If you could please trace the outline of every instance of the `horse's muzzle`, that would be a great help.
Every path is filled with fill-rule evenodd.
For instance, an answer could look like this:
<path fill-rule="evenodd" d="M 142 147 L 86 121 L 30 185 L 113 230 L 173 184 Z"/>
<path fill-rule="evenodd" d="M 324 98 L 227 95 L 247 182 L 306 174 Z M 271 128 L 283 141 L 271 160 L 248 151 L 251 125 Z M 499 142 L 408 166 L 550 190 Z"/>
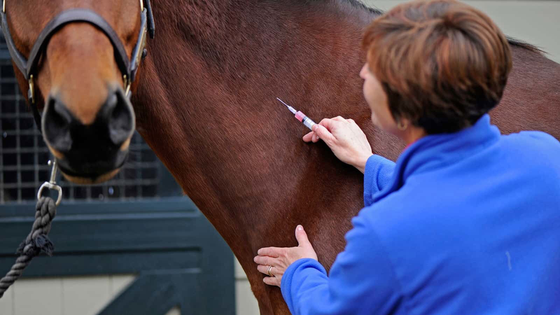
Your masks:
<path fill-rule="evenodd" d="M 50 95 L 42 119 L 43 136 L 49 148 L 58 161 L 60 170 L 71 181 L 79 183 L 95 183 L 105 181 L 113 177 L 124 163 L 128 154 L 129 143 L 135 128 L 135 118 L 133 108 L 121 88 L 117 88 L 114 92 L 110 93 L 106 101 L 98 112 L 93 123 L 86 125 L 76 118 L 56 96 Z"/>

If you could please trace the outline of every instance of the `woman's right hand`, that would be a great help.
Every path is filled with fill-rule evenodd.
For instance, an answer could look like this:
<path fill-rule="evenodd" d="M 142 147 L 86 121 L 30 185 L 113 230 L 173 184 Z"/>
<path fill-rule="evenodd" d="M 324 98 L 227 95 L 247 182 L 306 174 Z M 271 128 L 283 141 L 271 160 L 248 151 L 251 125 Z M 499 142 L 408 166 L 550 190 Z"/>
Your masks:
<path fill-rule="evenodd" d="M 343 162 L 353 166 L 364 173 L 367 160 L 373 153 L 370 145 L 365 135 L 358 125 L 351 119 L 345 119 L 339 116 L 331 119 L 324 119 L 318 124 L 313 127 L 313 131 L 302 137 L 305 142 L 316 142 L 320 139 L 324 141 L 334 153 L 336 157 Z"/>

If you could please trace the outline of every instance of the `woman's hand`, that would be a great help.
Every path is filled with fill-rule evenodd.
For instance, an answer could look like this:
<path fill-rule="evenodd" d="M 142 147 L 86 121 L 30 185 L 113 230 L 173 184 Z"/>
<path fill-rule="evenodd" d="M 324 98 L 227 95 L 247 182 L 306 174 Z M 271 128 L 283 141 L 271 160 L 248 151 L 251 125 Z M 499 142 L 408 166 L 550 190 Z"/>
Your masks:
<path fill-rule="evenodd" d="M 258 265 L 256 270 L 268 276 L 262 280 L 268 285 L 272 285 L 280 287 L 282 277 L 287 268 L 295 261 L 304 258 L 311 258 L 317 260 L 317 256 L 302 226 L 298 225 L 295 232 L 295 235 L 299 245 L 297 247 L 285 248 L 272 247 L 262 248 L 258 250 L 258 255 L 253 259 Z"/>
<path fill-rule="evenodd" d="M 353 166 L 364 173 L 367 160 L 373 153 L 370 145 L 365 135 L 358 125 L 351 119 L 345 119 L 339 116 L 331 119 L 324 119 L 318 124 L 313 127 L 313 131 L 305 135 L 302 139 L 306 142 L 317 142 L 320 138 L 326 143 L 333 152 L 337 158 L 343 162 Z"/>

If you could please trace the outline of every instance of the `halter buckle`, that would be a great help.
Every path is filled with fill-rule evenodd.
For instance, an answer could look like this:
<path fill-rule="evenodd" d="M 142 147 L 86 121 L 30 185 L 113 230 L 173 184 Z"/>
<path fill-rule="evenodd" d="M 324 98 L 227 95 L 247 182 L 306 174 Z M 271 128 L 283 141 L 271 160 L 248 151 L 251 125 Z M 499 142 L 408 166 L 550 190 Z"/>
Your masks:
<path fill-rule="evenodd" d="M 28 97 L 32 105 L 33 104 L 35 103 L 34 94 L 34 80 L 33 75 L 30 75 L 29 81 Z"/>
<path fill-rule="evenodd" d="M 58 193 L 58 197 L 56 202 L 56 206 L 57 206 L 61 203 L 62 197 L 62 188 L 58 185 L 56 183 L 56 176 L 58 169 L 57 163 L 55 159 L 54 162 L 53 162 L 49 160 L 48 163 L 49 166 L 52 165 L 52 169 L 51 174 L 50 181 L 46 182 L 43 183 L 40 187 L 37 194 L 37 199 L 40 200 L 42 193 L 43 189 L 45 188 L 53 190 L 56 190 Z"/>
<path fill-rule="evenodd" d="M 130 78 L 127 77 L 127 75 L 123 75 L 123 82 L 125 89 L 125 94 L 128 98 L 129 96 L 129 95 L 131 87 L 131 83 Z"/>

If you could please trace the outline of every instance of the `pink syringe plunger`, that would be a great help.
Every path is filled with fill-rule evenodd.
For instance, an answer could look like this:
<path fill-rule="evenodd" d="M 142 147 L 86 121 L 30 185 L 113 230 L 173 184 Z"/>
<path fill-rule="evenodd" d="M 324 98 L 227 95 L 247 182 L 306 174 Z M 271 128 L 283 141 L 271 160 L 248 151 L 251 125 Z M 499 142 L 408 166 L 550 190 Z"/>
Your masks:
<path fill-rule="evenodd" d="M 312 131 L 312 128 L 316 123 L 300 111 L 297 111 L 292 107 L 280 99 L 278 97 L 277 100 L 281 102 L 283 104 L 294 114 L 296 119 L 297 119 L 301 122 L 308 128 Z"/>

